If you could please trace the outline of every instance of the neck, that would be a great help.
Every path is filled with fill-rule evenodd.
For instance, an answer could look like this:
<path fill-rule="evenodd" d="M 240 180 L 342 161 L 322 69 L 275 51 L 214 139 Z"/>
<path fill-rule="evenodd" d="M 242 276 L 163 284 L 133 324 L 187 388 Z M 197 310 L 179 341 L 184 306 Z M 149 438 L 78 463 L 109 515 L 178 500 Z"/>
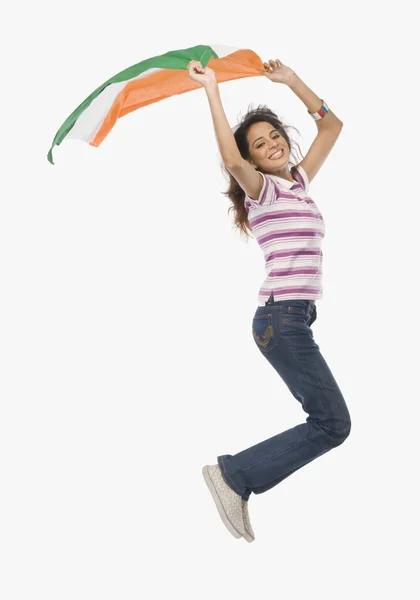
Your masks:
<path fill-rule="evenodd" d="M 280 177 L 289 181 L 294 182 L 294 180 L 292 174 L 288 169 L 287 167 L 284 167 L 275 172 L 273 172 L 273 175 Z"/>

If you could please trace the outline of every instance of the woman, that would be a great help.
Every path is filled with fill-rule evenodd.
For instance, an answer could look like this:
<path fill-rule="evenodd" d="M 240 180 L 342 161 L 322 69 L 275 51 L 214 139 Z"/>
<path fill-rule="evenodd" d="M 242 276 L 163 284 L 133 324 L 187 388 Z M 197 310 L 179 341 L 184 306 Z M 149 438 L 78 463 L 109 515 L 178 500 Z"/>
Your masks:
<path fill-rule="evenodd" d="M 350 416 L 343 396 L 313 337 L 311 326 L 317 317 L 316 300 L 322 298 L 322 257 L 321 244 L 325 231 L 323 219 L 315 203 L 308 195 L 309 184 L 327 157 L 340 133 L 342 124 L 322 100 L 311 91 L 295 73 L 277 59 L 264 64 L 266 76 L 272 81 L 288 85 L 304 103 L 317 125 L 319 133 L 301 164 L 288 168 L 291 151 L 291 142 L 282 124 L 272 111 L 265 107 L 249 111 L 233 133 L 225 116 L 214 71 L 197 61 L 191 61 L 188 67 L 189 77 L 204 87 L 208 98 L 221 156 L 230 177 L 229 197 L 235 207 L 235 222 L 246 234 L 246 226 L 252 231 L 264 253 L 267 276 L 259 292 L 257 309 L 253 319 L 253 337 L 260 351 L 275 369 L 308 415 L 305 422 L 234 455 L 226 454 L 217 457 L 217 464 L 204 466 L 203 475 L 223 522 L 234 538 L 244 537 L 249 543 L 255 539 L 248 512 L 248 501 L 251 493 L 258 494 L 265 492 L 305 465 L 343 442 L 349 436 L 351 425 Z"/>

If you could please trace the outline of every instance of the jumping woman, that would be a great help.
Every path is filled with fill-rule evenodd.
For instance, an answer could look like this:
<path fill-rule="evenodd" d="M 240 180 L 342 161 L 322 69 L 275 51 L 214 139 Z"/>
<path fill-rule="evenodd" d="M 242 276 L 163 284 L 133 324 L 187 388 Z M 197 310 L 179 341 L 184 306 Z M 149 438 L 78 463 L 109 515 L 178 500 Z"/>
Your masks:
<path fill-rule="evenodd" d="M 321 245 L 325 230 L 323 218 L 314 201 L 309 196 L 309 185 L 331 151 L 344 125 L 320 98 L 306 86 L 296 73 L 277 59 L 264 64 L 266 77 L 275 82 L 287 85 L 304 104 L 317 125 L 318 133 L 307 154 L 299 164 L 290 163 L 291 141 L 284 126 L 275 113 L 265 106 L 248 111 L 233 133 L 224 112 L 214 71 L 197 61 L 191 61 L 188 66 L 189 77 L 204 87 L 209 103 L 215 131 L 223 163 L 230 178 L 230 186 L 226 194 L 233 203 L 236 225 L 245 232 L 251 231 L 263 251 L 267 276 L 259 291 L 257 308 L 252 323 L 253 338 L 259 350 L 278 373 L 307 415 L 306 421 L 234 455 L 226 454 L 217 457 L 217 464 L 203 466 L 203 475 L 224 524 L 234 537 L 254 541 L 255 537 L 249 518 L 248 503 L 250 495 L 264 493 L 313 460 L 343 443 L 350 433 L 351 419 L 344 398 L 314 338 L 311 326 L 317 317 L 316 301 L 322 298 L 322 256 Z"/>

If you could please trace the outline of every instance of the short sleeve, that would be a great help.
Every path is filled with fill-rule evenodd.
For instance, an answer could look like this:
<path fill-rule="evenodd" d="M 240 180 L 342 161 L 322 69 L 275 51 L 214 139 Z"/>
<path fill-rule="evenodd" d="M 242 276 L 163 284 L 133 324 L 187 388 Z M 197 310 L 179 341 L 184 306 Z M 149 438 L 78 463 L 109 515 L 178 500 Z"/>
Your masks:
<path fill-rule="evenodd" d="M 259 195 L 258 199 L 255 200 L 250 198 L 246 193 L 245 198 L 245 207 L 248 208 L 252 205 L 257 206 L 269 205 L 274 203 L 276 199 L 278 194 L 277 190 L 277 186 L 274 180 L 268 175 L 259 171 L 258 170 L 259 175 L 263 178 L 263 185 Z"/>
<path fill-rule="evenodd" d="M 309 180 L 307 175 L 305 171 L 302 166 L 299 163 L 296 168 L 296 170 L 299 174 L 301 179 L 302 179 L 301 183 L 307 193 L 309 193 Z"/>

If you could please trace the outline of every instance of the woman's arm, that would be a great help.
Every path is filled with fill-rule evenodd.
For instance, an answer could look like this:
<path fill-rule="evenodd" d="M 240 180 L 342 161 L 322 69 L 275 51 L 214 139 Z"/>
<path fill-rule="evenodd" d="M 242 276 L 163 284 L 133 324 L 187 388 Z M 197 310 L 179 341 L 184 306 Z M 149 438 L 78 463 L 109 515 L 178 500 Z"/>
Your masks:
<path fill-rule="evenodd" d="M 264 62 L 265 72 L 261 71 L 267 78 L 276 83 L 281 83 L 287 85 L 298 97 L 305 105 L 309 113 L 314 113 L 320 109 L 322 105 L 322 101 L 299 77 L 292 69 L 284 64 L 278 59 Z M 330 129 L 340 129 L 343 124 L 329 108 L 327 114 L 321 119 L 315 121 L 319 130 Z"/>
<path fill-rule="evenodd" d="M 318 128 L 318 133 L 307 154 L 300 164 L 307 175 L 309 183 L 311 182 L 327 158 L 338 138 L 340 134 L 343 124 L 329 108 L 327 113 L 321 119 L 315 121 Z M 276 59 L 263 64 L 268 71 L 264 73 L 271 81 L 286 84 L 301 100 L 307 108 L 309 113 L 315 113 L 322 105 L 322 100 L 298 77 L 294 71 Z"/>
<path fill-rule="evenodd" d="M 223 108 L 220 95 L 218 83 L 216 81 L 205 86 L 205 89 L 209 103 L 215 132 L 221 156 L 226 167 L 228 168 L 232 165 L 238 164 L 242 159 L 231 128 L 228 121 Z"/>
<path fill-rule="evenodd" d="M 208 67 L 203 68 L 201 62 L 192 60 L 188 66 L 189 78 L 203 86 L 206 92 L 209 103 L 215 131 L 220 153 L 224 162 L 226 167 L 233 165 L 237 165 L 242 159 L 232 131 L 225 114 L 221 101 L 218 84 L 214 71 Z"/>
<path fill-rule="evenodd" d="M 322 105 L 322 100 L 295 74 L 294 74 L 289 81 L 287 85 L 298 97 L 305 105 L 310 113 L 314 113 L 320 109 Z M 319 130 L 331 127 L 336 127 L 340 128 L 343 124 L 329 107 L 328 113 L 321 119 L 315 121 L 316 124 Z"/>

